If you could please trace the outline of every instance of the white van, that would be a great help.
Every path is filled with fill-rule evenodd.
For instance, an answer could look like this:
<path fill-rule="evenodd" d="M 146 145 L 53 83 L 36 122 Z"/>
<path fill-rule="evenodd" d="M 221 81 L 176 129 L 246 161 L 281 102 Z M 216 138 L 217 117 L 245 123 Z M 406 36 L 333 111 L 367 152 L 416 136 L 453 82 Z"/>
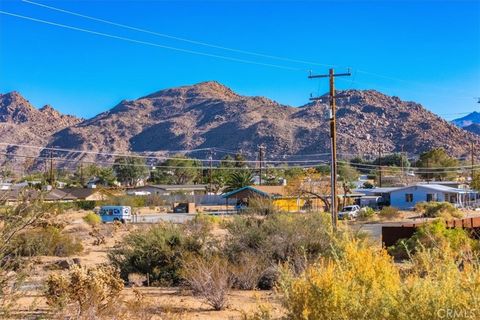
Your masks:
<path fill-rule="evenodd" d="M 127 206 L 102 206 L 99 211 L 99 214 L 102 220 L 102 222 L 110 222 L 119 221 L 123 223 L 130 222 L 131 222 L 132 218 L 132 214 L 131 207 Z"/>

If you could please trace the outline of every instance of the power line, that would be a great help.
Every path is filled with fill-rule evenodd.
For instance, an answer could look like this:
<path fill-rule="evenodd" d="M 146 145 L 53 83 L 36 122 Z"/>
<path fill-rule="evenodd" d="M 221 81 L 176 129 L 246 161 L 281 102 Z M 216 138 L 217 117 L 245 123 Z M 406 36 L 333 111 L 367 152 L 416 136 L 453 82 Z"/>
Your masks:
<path fill-rule="evenodd" d="M 127 163 L 118 164 L 123 166 L 144 167 L 152 168 L 171 169 L 196 169 L 201 170 L 203 166 L 185 166 L 159 165 L 155 165 Z M 3 155 L 14 158 L 28 158 L 40 160 L 51 160 L 57 162 L 62 162 L 79 163 L 76 160 L 56 157 L 45 157 L 39 156 L 39 157 L 7 153 L 0 153 L 0 155 Z M 212 166 L 212 170 L 254 170 L 254 168 L 246 167 L 216 167 Z M 276 167 L 268 167 L 268 169 L 279 169 L 302 168 L 306 169 L 318 167 L 317 166 L 322 163 L 320 162 L 316 165 L 300 166 Z M 83 161 L 82 159 L 81 163 L 85 163 L 101 165 L 116 165 L 119 163 L 104 161 Z M 184 159 L 187 160 L 194 160 L 192 159 Z"/>
<path fill-rule="evenodd" d="M 21 144 L 5 143 L 0 143 L 0 145 L 5 146 L 10 146 L 23 148 L 27 148 L 39 150 L 45 150 L 52 151 L 74 153 L 81 154 L 87 154 L 107 156 L 116 157 L 126 157 L 147 159 L 154 160 L 182 160 L 182 158 L 175 157 L 159 156 L 148 156 L 136 154 L 128 153 L 123 153 L 103 152 L 83 150 L 60 148 L 37 146 Z M 276 163 L 280 164 L 291 163 L 314 163 L 320 161 L 316 159 L 310 160 L 264 160 L 261 162 L 268 163 Z M 259 160 L 246 160 L 212 159 L 213 162 L 241 163 L 259 163 Z M 210 161 L 210 159 L 187 158 L 184 160 Z M 206 148 L 205 150 L 210 150 L 210 148 Z"/>
<path fill-rule="evenodd" d="M 250 51 L 228 47 L 205 42 L 196 40 L 189 39 L 168 34 L 149 30 L 115 22 L 104 19 L 82 14 L 75 12 L 27 0 L 21 0 L 23 2 L 49 9 L 68 14 L 91 20 L 115 26 L 135 31 L 153 35 L 161 37 L 185 42 L 197 45 L 244 54 L 289 62 L 328 67 L 334 67 L 334 65 L 296 59 L 266 54 Z"/>
<path fill-rule="evenodd" d="M 57 163 L 59 162 L 78 163 L 77 160 L 58 157 L 42 156 L 35 156 L 18 154 L 4 153 L 0 153 L 2 155 L 13 158 L 25 158 L 49 161 L 53 160 Z M 202 166 L 181 166 L 161 165 L 136 164 L 122 163 L 121 166 L 145 167 L 149 168 L 172 169 L 196 169 L 201 170 Z M 280 166 L 272 167 L 267 167 L 267 169 L 278 169 L 276 170 L 300 168 L 301 169 L 307 169 L 316 168 L 321 165 L 330 165 L 329 161 L 323 161 L 319 160 L 316 164 L 308 165 L 295 165 L 284 167 Z M 445 170 L 442 168 L 435 168 L 429 167 L 424 171 L 418 172 L 411 170 L 406 171 L 412 171 L 419 174 L 436 173 L 452 173 L 461 171 L 459 170 Z M 217 167 L 213 166 L 211 170 L 256 170 L 252 167 Z M 115 162 L 103 161 L 92 161 L 82 160 L 81 163 L 86 164 L 107 165 L 112 166 L 116 164 Z M 395 173 L 399 173 L 400 169 L 396 169 L 392 167 L 384 167 L 382 172 Z M 357 168 L 363 171 L 374 172 L 378 168 Z M 460 169 L 468 170 L 472 168 L 471 166 L 465 166 Z M 475 165 L 474 169 L 480 168 L 480 165 Z M 185 159 L 189 161 L 193 159 Z"/>
<path fill-rule="evenodd" d="M 64 9 L 28 0 L 22 0 L 22 2 L 71 15 L 98 22 L 126 29 L 161 37 L 193 44 L 242 54 L 283 61 L 315 66 L 342 68 L 347 68 L 347 66 L 342 66 L 322 63 L 293 58 L 267 54 L 246 50 L 224 46 L 203 41 L 195 40 L 164 33 L 154 31 L 125 24 L 119 23 L 113 21 L 95 17 Z M 355 69 L 355 74 L 359 73 L 383 79 L 425 86 L 426 87 L 444 89 L 443 87 L 430 84 L 424 84 L 420 82 L 408 80 L 359 69 Z M 217 56 L 218 58 L 222 57 L 222 59 L 236 59 L 227 57 Z M 276 67 L 287 68 L 289 67 L 281 66 L 269 65 Z M 462 90 L 462 95 L 467 92 Z M 301 70 L 303 69 L 298 69 L 290 68 L 294 70 Z M 200 53 L 203 55 L 207 55 L 207 53 Z M 451 92 L 451 87 L 447 89 Z M 255 64 L 260 64 L 260 63 L 255 62 Z"/>
<path fill-rule="evenodd" d="M 243 59 L 214 54 L 198 51 L 163 45 L 156 43 L 124 37 L 96 31 L 63 24 L 58 23 L 26 16 L 13 13 L 5 11 L 0 11 L 0 14 L 2 14 L 18 18 L 32 21 L 68 29 L 87 33 L 105 37 L 140 44 L 186 53 L 204 56 L 221 59 L 237 62 L 281 69 L 295 71 L 300 71 L 304 69 L 302 69 L 279 65 L 266 63 Z"/>

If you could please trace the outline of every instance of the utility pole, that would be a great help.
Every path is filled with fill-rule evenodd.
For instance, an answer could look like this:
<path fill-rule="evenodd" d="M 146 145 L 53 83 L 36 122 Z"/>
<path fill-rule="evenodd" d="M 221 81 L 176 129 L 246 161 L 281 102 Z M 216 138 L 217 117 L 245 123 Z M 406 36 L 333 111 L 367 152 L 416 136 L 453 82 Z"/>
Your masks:
<path fill-rule="evenodd" d="M 471 145 L 471 182 L 473 182 L 474 176 L 474 143 L 472 140 Z"/>
<path fill-rule="evenodd" d="M 259 185 L 262 185 L 262 180 L 263 168 L 263 164 L 264 154 L 265 146 L 263 145 L 259 145 L 259 180 Z"/>
<path fill-rule="evenodd" d="M 83 162 L 81 162 L 80 165 L 80 183 L 82 188 L 83 188 L 85 184 L 84 177 L 83 166 Z"/>
<path fill-rule="evenodd" d="M 50 166 L 49 179 L 50 184 L 52 187 L 53 189 L 54 181 L 53 164 L 53 154 L 51 150 L 50 155 Z"/>
<path fill-rule="evenodd" d="M 310 79 L 315 78 L 329 78 L 329 86 L 330 88 L 329 93 L 330 115 L 330 129 L 331 151 L 331 212 L 333 229 L 336 230 L 337 228 L 337 221 L 338 217 L 337 212 L 337 176 L 336 143 L 336 116 L 335 93 L 335 89 L 334 78 L 344 76 L 351 76 L 351 72 L 335 74 L 334 69 L 330 68 L 328 74 L 318 75 L 314 75 L 310 74 L 308 78 Z M 322 99 L 319 97 L 309 99 L 312 100 L 320 100 Z"/>
<path fill-rule="evenodd" d="M 381 149 L 379 146 L 378 153 L 378 157 L 379 173 L 379 187 L 382 187 L 382 173 L 381 158 L 382 154 L 381 153 Z"/>
<path fill-rule="evenodd" d="M 212 166 L 213 157 L 213 153 L 211 148 L 209 151 L 209 191 L 213 193 L 212 184 L 213 179 L 212 178 L 212 170 L 213 164 Z"/>

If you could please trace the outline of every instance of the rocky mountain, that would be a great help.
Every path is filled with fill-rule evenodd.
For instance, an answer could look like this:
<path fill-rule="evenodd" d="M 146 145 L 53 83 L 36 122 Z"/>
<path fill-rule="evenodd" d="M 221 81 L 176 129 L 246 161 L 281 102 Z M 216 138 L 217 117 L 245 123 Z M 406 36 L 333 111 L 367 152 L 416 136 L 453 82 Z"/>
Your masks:
<path fill-rule="evenodd" d="M 48 105 L 38 109 L 32 106 L 29 101 L 24 98 L 17 92 L 12 92 L 5 94 L 0 94 L 0 131 L 1 143 L 21 144 L 39 146 L 44 146 L 48 144 L 54 133 L 60 130 L 71 126 L 81 122 L 83 120 L 73 116 L 61 114 L 50 106 Z M 0 153 L 8 153 L 8 162 L 10 166 L 14 167 L 18 164 L 23 164 L 27 158 L 23 156 L 36 157 L 39 155 L 39 150 L 0 145 Z"/>
<path fill-rule="evenodd" d="M 474 133 L 478 135 L 480 135 L 480 123 L 473 123 L 467 126 L 463 127 L 464 130 Z"/>
<path fill-rule="evenodd" d="M 327 101 L 298 107 L 287 106 L 263 97 L 251 97 L 243 96 L 216 82 L 210 81 L 194 85 L 162 90 L 133 101 L 122 101 L 113 108 L 94 117 L 80 122 L 76 120 L 58 130 L 51 130 L 52 134 L 45 138 L 47 146 L 103 152 L 141 152 L 161 154 L 167 151 L 199 149 L 216 147 L 240 151 L 254 157 L 259 144 L 266 145 L 268 157 L 287 159 L 284 155 L 298 155 L 329 152 L 329 126 L 326 116 L 328 110 Z M 345 154 L 377 154 L 379 150 L 386 152 L 403 150 L 412 154 L 417 154 L 435 147 L 443 147 L 455 157 L 467 154 L 470 141 L 480 142 L 480 137 L 461 129 L 430 112 L 417 103 L 404 101 L 373 90 L 348 90 L 338 93 L 337 106 L 339 152 Z M 95 160 L 106 158 L 87 154 L 81 155 L 69 154 L 72 160 Z M 18 115 L 10 115 L 9 122 L 24 118 L 19 110 Z"/>
<path fill-rule="evenodd" d="M 480 124 L 480 112 L 477 112 L 475 111 L 463 117 L 456 119 L 452 120 L 452 123 L 462 128 L 468 127 L 469 126 L 473 124 Z"/>

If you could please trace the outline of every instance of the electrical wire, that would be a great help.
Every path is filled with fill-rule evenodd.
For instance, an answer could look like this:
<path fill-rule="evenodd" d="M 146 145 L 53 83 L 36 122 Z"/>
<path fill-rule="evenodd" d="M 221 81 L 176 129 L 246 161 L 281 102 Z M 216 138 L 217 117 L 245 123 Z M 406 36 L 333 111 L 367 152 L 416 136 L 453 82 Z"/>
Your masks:
<path fill-rule="evenodd" d="M 320 66 L 327 67 L 338 67 L 331 64 L 327 64 L 284 57 L 277 56 L 239 49 L 218 45 L 201 41 L 194 40 L 149 30 L 115 22 L 104 19 L 82 14 L 75 12 L 51 6 L 28 0 L 22 0 L 22 2 L 34 5 L 48 9 L 60 12 L 94 21 L 103 23 L 135 31 L 157 36 L 203 46 L 233 52 L 265 58 L 297 63 Z"/>
<path fill-rule="evenodd" d="M 154 160 L 180 160 L 182 159 L 177 157 L 157 156 L 148 156 L 136 154 L 128 153 L 129 154 L 123 153 L 103 152 L 93 151 L 72 149 L 60 148 L 37 146 L 22 144 L 4 143 L 0 143 L 1 146 L 12 147 L 27 148 L 39 150 L 43 150 L 60 152 L 74 153 L 79 154 L 87 154 L 107 156 L 116 157 L 123 157 L 140 158 Z M 279 164 L 290 163 L 314 163 L 320 161 L 315 159 L 309 160 L 262 160 L 264 161 L 256 160 L 250 160 L 208 159 L 188 158 L 187 160 L 194 160 L 203 162 L 207 162 L 212 161 L 212 162 L 249 163 L 275 163 Z M 207 151 L 209 148 L 203 149 L 196 149 L 199 150 L 203 150 Z M 182 151 L 188 152 L 188 150 L 184 150 Z M 323 155 L 328 155 L 327 153 Z"/>
<path fill-rule="evenodd" d="M 284 57 L 245 50 L 210 43 L 203 41 L 195 40 L 150 30 L 116 22 L 64 9 L 57 7 L 46 5 L 45 4 L 28 0 L 22 0 L 22 2 L 32 5 L 59 12 L 98 22 L 126 29 L 148 34 L 202 46 L 254 56 L 282 61 L 303 64 L 312 66 L 316 66 L 351 69 L 350 67 L 322 63 L 287 57 Z M 359 73 L 383 79 L 423 86 L 432 88 L 445 89 L 441 86 L 426 84 L 420 82 L 402 79 L 400 78 L 360 69 L 354 69 L 354 78 L 356 77 L 356 73 Z M 466 94 L 467 92 L 463 90 L 455 90 L 458 92 L 462 92 L 462 94 Z M 452 88 L 447 88 L 450 93 Z"/>
<path fill-rule="evenodd" d="M 281 69 L 293 71 L 302 71 L 303 69 L 274 64 L 259 62 L 251 60 L 242 59 L 221 55 L 214 54 L 198 51 L 163 45 L 156 43 L 110 34 L 87 29 L 49 21 L 4 11 L 0 11 L 0 13 L 5 15 L 36 22 L 68 29 L 91 34 L 124 41 L 156 47 L 186 53 L 221 59 L 237 62 Z"/>

